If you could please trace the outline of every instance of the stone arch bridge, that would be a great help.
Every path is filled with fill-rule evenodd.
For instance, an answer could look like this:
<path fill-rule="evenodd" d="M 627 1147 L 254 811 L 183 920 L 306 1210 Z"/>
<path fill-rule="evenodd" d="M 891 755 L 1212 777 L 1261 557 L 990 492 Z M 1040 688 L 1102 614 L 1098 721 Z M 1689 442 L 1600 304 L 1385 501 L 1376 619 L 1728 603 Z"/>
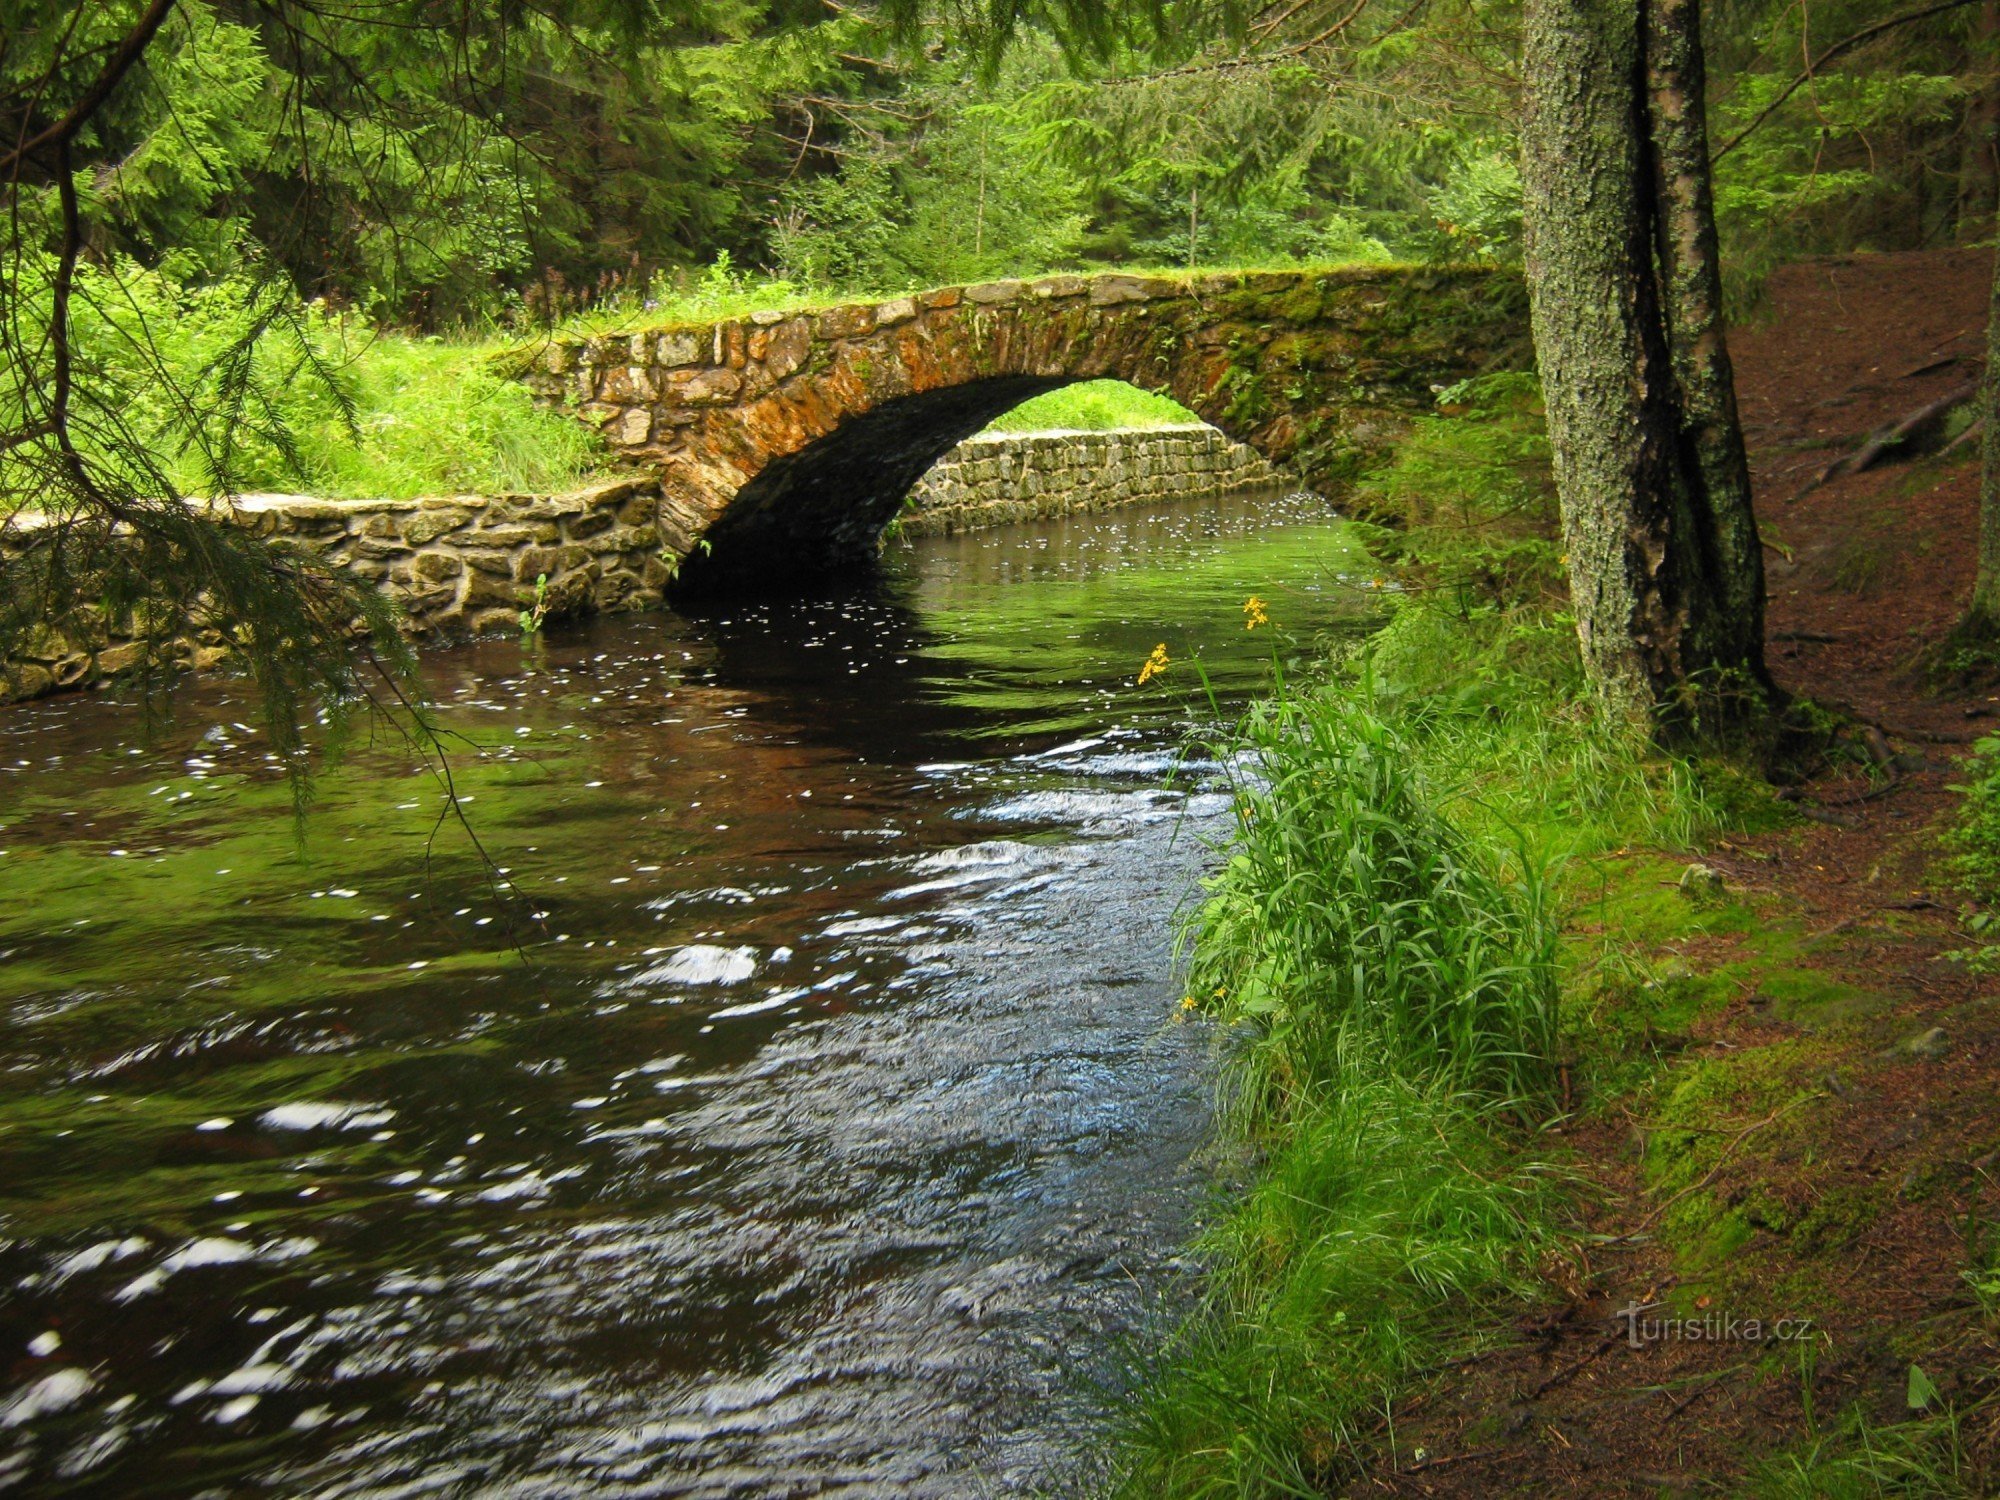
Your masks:
<path fill-rule="evenodd" d="M 1024 399 L 1077 381 L 1110 377 L 1171 396 L 1313 486 L 1331 489 L 1431 403 L 1435 386 L 1493 368 L 1522 367 L 1528 358 L 1525 294 L 1518 276 L 1492 270 L 1368 267 L 1172 277 L 1062 276 L 949 288 L 877 301 L 551 343 L 522 354 L 523 377 L 542 400 L 570 405 L 626 456 L 658 470 L 660 546 L 687 585 L 767 580 L 840 566 L 870 556 L 915 481 L 951 447 Z"/>

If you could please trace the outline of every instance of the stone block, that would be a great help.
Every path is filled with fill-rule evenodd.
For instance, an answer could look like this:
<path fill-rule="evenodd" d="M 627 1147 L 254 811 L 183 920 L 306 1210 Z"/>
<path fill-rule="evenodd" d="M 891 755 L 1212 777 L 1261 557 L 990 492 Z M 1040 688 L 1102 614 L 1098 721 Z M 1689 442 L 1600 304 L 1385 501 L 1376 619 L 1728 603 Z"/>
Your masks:
<path fill-rule="evenodd" d="M 613 366 L 604 370 L 598 384 L 597 393 L 600 400 L 620 405 L 652 401 L 658 394 L 651 373 L 641 366 Z"/>
<path fill-rule="evenodd" d="M 971 286 L 964 288 L 964 297 L 969 302 L 981 305 L 1012 305 L 1021 299 L 1023 284 L 1017 280 L 1006 280 L 998 282 Z"/>
<path fill-rule="evenodd" d="M 515 632 L 519 627 L 519 605 L 507 608 L 488 608 L 468 612 L 464 617 L 464 624 L 470 633 L 480 635 Z"/>
<path fill-rule="evenodd" d="M 1182 290 L 1173 282 L 1158 278 L 1148 278 L 1125 275 L 1107 275 L 1090 278 L 1088 300 L 1092 306 L 1107 306 L 1145 302 L 1152 299 L 1177 294 Z"/>
<path fill-rule="evenodd" d="M 615 553 L 650 552 L 658 549 L 661 541 L 657 525 L 648 524 L 640 526 L 620 526 L 605 534 L 590 544 L 590 551 L 600 556 Z"/>
<path fill-rule="evenodd" d="M 608 574 L 597 581 L 593 592 L 595 605 L 600 609 L 609 610 L 617 608 L 625 598 L 640 586 L 638 578 L 631 573 L 622 571 Z"/>
<path fill-rule="evenodd" d="M 696 333 L 689 331 L 675 331 L 658 335 L 655 347 L 655 363 L 663 368 L 674 368 L 693 364 L 701 358 L 703 350 L 702 341 Z"/>
<path fill-rule="evenodd" d="M 632 406 L 624 411 L 617 424 L 617 441 L 624 446 L 638 446 L 648 442 L 652 433 L 652 413 L 644 406 Z"/>
<path fill-rule="evenodd" d="M 818 336 L 828 340 L 857 337 L 872 331 L 875 326 L 875 313 L 872 307 L 862 304 L 851 304 L 824 311 L 818 315 L 815 325 Z"/>
<path fill-rule="evenodd" d="M 914 319 L 917 313 L 916 301 L 910 297 L 899 297 L 878 304 L 875 309 L 875 324 L 878 328 L 895 326 Z"/>
<path fill-rule="evenodd" d="M 742 387 L 742 378 L 736 371 L 725 369 L 697 369 L 671 372 L 667 378 L 667 396 L 685 405 L 708 405 L 725 404 L 734 398 Z M 650 423 L 650 414 L 641 414 L 646 416 Z"/>
<path fill-rule="evenodd" d="M 1086 278 L 1074 275 L 1058 275 L 1042 278 L 1028 284 L 1028 291 L 1033 297 L 1045 299 L 1067 298 L 1084 295 L 1089 284 Z"/>
<path fill-rule="evenodd" d="M 770 332 L 764 361 L 765 367 L 774 379 L 783 379 L 802 368 L 809 357 L 812 339 L 811 325 L 805 318 L 794 318 L 773 328 Z"/>
<path fill-rule="evenodd" d="M 511 576 L 503 578 L 493 576 L 483 571 L 474 571 L 468 575 L 462 597 L 464 607 L 469 611 L 482 607 L 510 607 L 516 609 L 524 607 L 531 590 L 523 589 Z"/>
<path fill-rule="evenodd" d="M 552 580 L 545 591 L 546 613 L 553 616 L 568 616 L 585 611 L 591 603 L 594 590 L 594 579 L 589 573 L 577 572 Z"/>
<path fill-rule="evenodd" d="M 503 523 L 481 526 L 470 539 L 482 547 L 516 548 L 531 544 L 537 539 L 533 528 L 524 525 Z"/>
<path fill-rule="evenodd" d="M 404 541 L 413 546 L 425 545 L 468 523 L 472 518 L 471 511 L 455 506 L 429 506 L 404 519 L 401 526 L 401 534 Z"/>
<path fill-rule="evenodd" d="M 453 587 L 433 585 L 414 587 L 403 595 L 402 600 L 406 613 L 413 617 L 427 617 L 448 609 L 456 609 L 458 595 Z"/>
<path fill-rule="evenodd" d="M 94 668 L 97 674 L 105 676 L 115 675 L 132 670 L 140 665 L 145 659 L 145 648 L 142 643 L 128 641 L 106 647 L 95 655 Z"/>
<path fill-rule="evenodd" d="M 424 582 L 437 583 L 457 578 L 464 573 L 464 563 L 456 556 L 446 551 L 433 551 L 418 554 L 411 563 L 411 571 L 416 578 Z"/>
<path fill-rule="evenodd" d="M 513 553 L 506 551 L 487 551 L 461 550 L 457 554 L 463 563 L 474 572 L 509 581 L 513 578 Z"/>

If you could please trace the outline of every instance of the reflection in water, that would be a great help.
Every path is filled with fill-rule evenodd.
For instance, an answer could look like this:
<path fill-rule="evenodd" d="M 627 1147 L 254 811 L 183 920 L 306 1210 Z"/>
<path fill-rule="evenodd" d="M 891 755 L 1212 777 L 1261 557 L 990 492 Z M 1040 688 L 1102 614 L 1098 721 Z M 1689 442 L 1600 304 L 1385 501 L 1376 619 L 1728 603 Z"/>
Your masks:
<path fill-rule="evenodd" d="M 882 578 L 835 593 L 599 622 L 536 643 L 483 642 L 428 663 L 456 753 L 462 808 L 522 897 L 497 894 L 405 747 L 377 742 L 325 778 L 304 845 L 294 840 L 286 791 L 232 683 L 189 689 L 173 726 L 149 742 L 130 708 L 74 697 L 0 715 L 0 1289 L 0 1482 L 50 1494 L 965 1494 L 1024 1488 L 1070 1461 L 1082 1390 L 1173 1281 L 1206 1114 L 1199 1035 L 1170 1024 L 1169 930 L 1215 799 L 1166 785 L 1196 684 L 1186 672 L 1140 693 L 1130 676 L 1157 640 L 1200 655 L 1225 696 L 1254 684 L 1265 639 L 1242 630 L 1241 599 L 1254 589 L 1291 629 L 1350 628 L 1359 597 L 1339 579 L 1349 544 L 1316 503 L 1242 496 L 893 547 Z"/>

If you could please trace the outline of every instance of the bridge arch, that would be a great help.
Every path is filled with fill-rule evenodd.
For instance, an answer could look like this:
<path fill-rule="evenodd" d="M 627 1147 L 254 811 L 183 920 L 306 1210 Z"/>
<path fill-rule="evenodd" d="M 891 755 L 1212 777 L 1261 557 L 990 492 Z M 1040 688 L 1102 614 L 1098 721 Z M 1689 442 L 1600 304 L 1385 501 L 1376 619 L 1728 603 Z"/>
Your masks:
<path fill-rule="evenodd" d="M 1185 277 L 1067 276 L 944 289 L 894 299 L 555 343 L 540 352 L 526 378 L 544 400 L 569 402 L 629 458 L 658 470 L 660 548 L 691 585 L 774 579 L 840 567 L 871 556 L 911 486 L 949 448 L 1027 398 L 1077 381 L 1112 377 L 1171 397 L 1316 487 L 1334 487 L 1430 403 L 1436 385 L 1527 359 L 1525 296 L 1517 276 L 1485 269 L 1354 267 Z"/>

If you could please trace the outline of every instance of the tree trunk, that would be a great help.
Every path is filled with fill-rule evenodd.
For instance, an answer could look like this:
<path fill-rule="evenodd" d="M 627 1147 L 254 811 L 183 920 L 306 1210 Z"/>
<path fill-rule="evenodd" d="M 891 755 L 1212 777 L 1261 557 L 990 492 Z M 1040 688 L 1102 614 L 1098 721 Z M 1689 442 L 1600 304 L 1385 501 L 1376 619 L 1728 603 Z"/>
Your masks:
<path fill-rule="evenodd" d="M 1720 309 L 1695 0 L 1528 0 L 1524 20 L 1524 204 L 1528 281 L 1578 630 L 1586 671 L 1613 716 L 1682 725 L 1718 709 L 1733 715 L 1768 698 L 1762 655 L 1762 575 Z"/>
<path fill-rule="evenodd" d="M 1987 343 L 1987 357 L 1978 406 L 1983 418 L 1983 449 L 1978 566 L 1971 609 L 1973 621 L 1989 628 L 2000 626 L 2000 254 L 1996 254 Z"/>
<path fill-rule="evenodd" d="M 1955 234 L 1960 243 L 1972 242 L 1993 231 L 1996 205 L 2000 205 L 2000 80 L 1993 75 L 2000 52 L 2000 0 L 1981 0 L 1971 54 L 1982 80 L 1967 110 L 1955 215 Z"/>
<path fill-rule="evenodd" d="M 1762 548 L 1752 505 L 1752 491 L 1724 326 L 1723 297 L 1706 125 L 1704 56 L 1698 0 L 1647 0 L 1644 35 L 1657 219 L 1655 233 L 1667 342 L 1681 405 L 1682 434 L 1694 471 L 1699 541 L 1713 551 L 1703 562 L 1714 583 L 1719 611 L 1704 626 L 1712 637 L 1704 654 L 1718 663 L 1742 656 L 1762 676 L 1765 588 Z"/>

